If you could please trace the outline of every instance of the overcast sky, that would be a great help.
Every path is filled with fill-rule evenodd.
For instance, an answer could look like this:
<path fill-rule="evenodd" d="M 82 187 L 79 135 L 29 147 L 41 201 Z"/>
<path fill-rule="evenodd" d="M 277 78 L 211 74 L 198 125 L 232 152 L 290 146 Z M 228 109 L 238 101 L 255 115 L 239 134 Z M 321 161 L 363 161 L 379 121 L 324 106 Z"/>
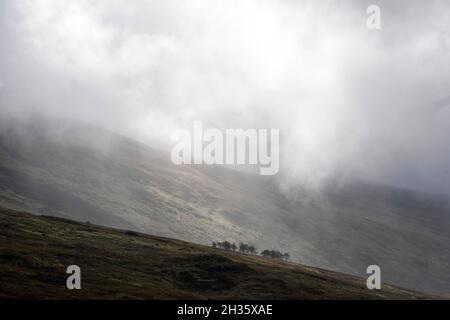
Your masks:
<path fill-rule="evenodd" d="M 175 128 L 192 126 L 192 120 L 202 120 L 206 126 L 222 128 L 279 128 L 282 141 L 280 155 L 282 180 L 287 183 L 304 183 L 319 184 L 330 176 L 351 177 L 422 190 L 450 193 L 450 7 L 450 1 L 288 1 L 242 0 L 166 1 L 1 0 L 0 6 L 0 109 L 23 114 L 36 112 L 86 120 L 146 141 L 168 143 L 170 134 Z M 366 8 L 370 3 L 381 6 L 382 30 L 368 30 Z"/>

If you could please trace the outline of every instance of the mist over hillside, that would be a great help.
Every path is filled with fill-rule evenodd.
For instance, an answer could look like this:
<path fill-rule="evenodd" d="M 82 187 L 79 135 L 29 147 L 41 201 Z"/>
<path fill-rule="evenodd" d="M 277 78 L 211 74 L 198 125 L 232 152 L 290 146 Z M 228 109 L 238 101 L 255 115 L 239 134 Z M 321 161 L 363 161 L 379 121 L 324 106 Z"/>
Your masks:
<path fill-rule="evenodd" d="M 450 297 L 450 0 L 320 0 L 134 0 L 0 0 L 0 216 L 0 238 L 4 239 L 0 260 L 0 282 L 10 289 L 0 290 L 0 297 L 38 297 L 41 288 L 48 288 L 45 297 L 70 296 L 61 280 L 63 266 L 75 258 L 94 266 L 87 278 L 112 266 L 117 277 L 90 283 L 92 291 L 81 293 L 87 297 L 120 297 L 122 288 L 134 297 L 259 298 L 287 298 L 353 297 L 404 298 Z M 381 282 L 406 289 L 374 290 L 362 283 L 369 266 L 381 271 Z M 219 252 L 218 243 L 240 252 Z M 265 256 L 290 260 L 271 263 Z M 214 287 L 224 278 L 229 287 Z"/>
<path fill-rule="evenodd" d="M 446 0 L 376 1 L 381 11 L 381 30 L 367 29 L 369 0 L 280 1 L 264 0 L 200 0 L 189 3 L 183 0 L 152 0 L 133 2 L 121 0 L 89 1 L 85 0 L 65 1 L 3 0 L 0 4 L 0 110 L 27 116 L 33 113 L 67 119 L 77 119 L 121 133 L 148 144 L 153 140 L 165 147 L 171 147 L 170 136 L 175 129 L 191 128 L 193 121 L 200 120 L 208 127 L 220 129 L 255 128 L 280 129 L 280 165 L 288 169 L 282 179 L 286 186 L 321 187 L 333 175 L 428 192 L 450 193 L 450 123 L 449 92 L 450 84 L 450 2 Z"/>
<path fill-rule="evenodd" d="M 216 166 L 177 166 L 172 164 L 168 152 L 154 148 L 100 128 L 76 122 L 33 118 L 28 121 L 19 121 L 3 118 L 0 130 L 0 206 L 40 214 L 51 215 L 108 226 L 128 229 L 210 245 L 212 241 L 246 242 L 255 245 L 258 249 L 277 248 L 290 253 L 293 260 L 304 264 L 364 276 L 367 265 L 376 264 L 382 268 L 383 281 L 409 288 L 439 293 L 450 292 L 450 206 L 447 196 L 419 193 L 386 186 L 355 182 L 343 184 L 330 183 L 320 191 L 301 187 L 284 189 L 271 177 L 248 174 Z"/>

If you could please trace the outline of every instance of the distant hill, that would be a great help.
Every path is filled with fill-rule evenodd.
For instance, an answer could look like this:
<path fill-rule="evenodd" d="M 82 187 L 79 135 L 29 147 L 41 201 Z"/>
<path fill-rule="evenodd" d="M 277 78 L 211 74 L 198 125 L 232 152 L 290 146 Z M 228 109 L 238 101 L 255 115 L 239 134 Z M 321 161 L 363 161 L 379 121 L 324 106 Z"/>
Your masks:
<path fill-rule="evenodd" d="M 0 294 L 0 298 L 49 299 L 429 299 L 434 297 L 384 284 L 381 290 L 367 290 L 364 279 L 296 264 L 277 261 L 261 257 L 228 252 L 222 250 L 177 240 L 106 228 L 53 217 L 35 216 L 25 213 L 0 208 Z M 66 287 L 66 267 L 73 264 L 81 267 L 81 290 L 70 291 Z"/>
<path fill-rule="evenodd" d="M 391 187 L 356 183 L 341 186 L 331 185 L 320 194 L 300 187 L 296 190 L 281 190 L 273 178 L 247 174 L 218 166 L 176 166 L 170 163 L 169 154 L 108 131 L 87 125 L 35 119 L 24 123 L 0 118 L 0 206 L 4 208 L 60 217 L 111 227 L 126 229 L 208 245 L 213 241 L 247 242 L 260 249 L 273 248 L 289 253 L 295 262 L 364 277 L 367 265 L 374 264 L 381 266 L 383 280 L 389 283 L 426 292 L 450 293 L 450 202 L 446 196 L 423 194 Z"/>

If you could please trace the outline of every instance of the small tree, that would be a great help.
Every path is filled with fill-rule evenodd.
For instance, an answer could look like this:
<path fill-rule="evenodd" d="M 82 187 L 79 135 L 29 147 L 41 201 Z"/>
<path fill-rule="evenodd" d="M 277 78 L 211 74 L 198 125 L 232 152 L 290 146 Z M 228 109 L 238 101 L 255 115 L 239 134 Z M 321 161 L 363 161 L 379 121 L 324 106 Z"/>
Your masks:
<path fill-rule="evenodd" d="M 283 254 L 280 251 L 274 250 L 271 251 L 272 257 L 272 258 L 277 259 L 281 259 L 283 258 Z"/>
<path fill-rule="evenodd" d="M 239 251 L 242 253 L 247 253 L 248 249 L 248 245 L 243 243 L 239 243 Z"/>
<path fill-rule="evenodd" d="M 271 257 L 271 254 L 270 250 L 269 250 L 266 249 L 262 251 L 261 254 L 263 257 Z"/>
<path fill-rule="evenodd" d="M 275 250 L 270 250 L 266 249 L 261 252 L 261 255 L 265 257 L 269 257 L 273 259 L 287 259 L 289 256 L 289 254 L 284 254 L 279 251 Z"/>
<path fill-rule="evenodd" d="M 223 248 L 228 251 L 230 251 L 232 246 L 230 242 L 226 241 L 224 241 L 223 244 Z"/>

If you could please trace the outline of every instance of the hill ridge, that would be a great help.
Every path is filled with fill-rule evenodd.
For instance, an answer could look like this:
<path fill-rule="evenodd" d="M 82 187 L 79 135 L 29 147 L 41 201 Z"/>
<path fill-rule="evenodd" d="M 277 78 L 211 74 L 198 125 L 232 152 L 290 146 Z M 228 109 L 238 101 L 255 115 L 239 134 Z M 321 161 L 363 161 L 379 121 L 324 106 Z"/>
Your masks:
<path fill-rule="evenodd" d="M 365 286 L 365 279 L 340 273 L 262 257 L 230 252 L 184 241 L 73 221 L 58 217 L 42 216 L 0 208 L 0 280 L 2 284 L 0 298 L 45 299 L 431 299 L 436 297 L 384 284 L 381 290 L 368 290 Z M 82 289 L 70 291 L 65 286 L 66 277 L 65 268 L 73 264 L 81 266 Z"/>

